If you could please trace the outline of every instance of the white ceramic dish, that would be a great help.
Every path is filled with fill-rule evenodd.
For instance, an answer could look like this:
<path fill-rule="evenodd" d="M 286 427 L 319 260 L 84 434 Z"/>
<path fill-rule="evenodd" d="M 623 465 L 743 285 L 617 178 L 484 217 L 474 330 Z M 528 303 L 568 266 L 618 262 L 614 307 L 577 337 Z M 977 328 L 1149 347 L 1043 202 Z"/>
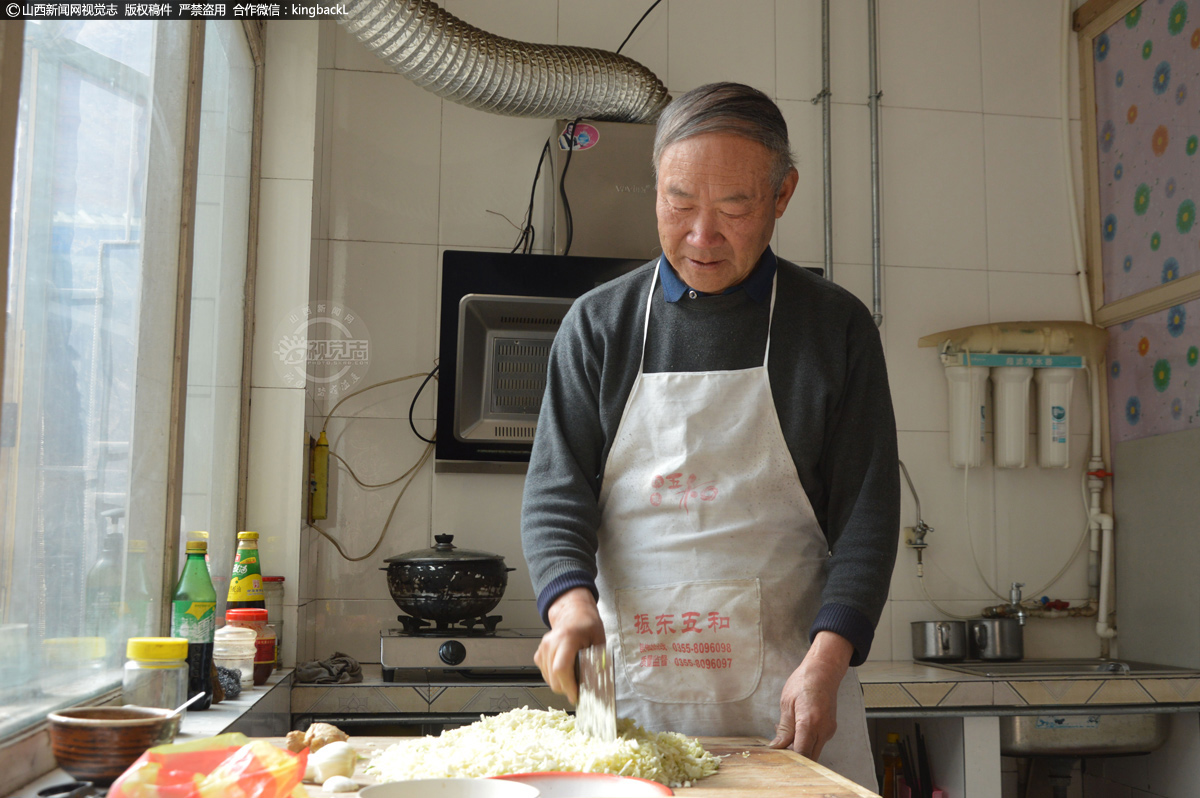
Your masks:
<path fill-rule="evenodd" d="M 647 780 L 600 773 L 556 772 L 533 772 L 492 777 L 496 779 L 528 785 L 538 788 L 541 798 L 648 798 L 654 796 L 671 796 L 675 793 L 668 787 L 657 782 Z"/>
<path fill-rule="evenodd" d="M 540 798 L 537 787 L 515 781 L 502 781 L 491 779 L 445 778 L 438 779 L 404 780 L 377 784 L 362 789 L 359 793 L 360 798 Z"/>

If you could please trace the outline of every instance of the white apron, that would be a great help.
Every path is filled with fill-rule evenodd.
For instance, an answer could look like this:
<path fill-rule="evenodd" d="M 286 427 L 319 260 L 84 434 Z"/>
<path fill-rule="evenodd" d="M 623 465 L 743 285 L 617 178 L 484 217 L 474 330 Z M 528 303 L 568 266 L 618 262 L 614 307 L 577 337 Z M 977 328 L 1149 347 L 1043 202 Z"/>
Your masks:
<path fill-rule="evenodd" d="M 658 275 L 655 269 L 647 304 L 641 363 L 606 463 L 601 491 L 598 566 L 599 608 L 616 666 L 618 715 L 633 718 L 650 730 L 670 730 L 694 736 L 774 736 L 783 684 L 800 664 L 808 648 L 808 632 L 819 608 L 829 548 L 802 486 L 778 420 L 768 378 L 767 354 L 761 367 L 731 371 L 644 373 L 645 340 Z M 854 668 L 849 670 L 838 691 L 838 732 L 822 751 L 820 763 L 864 785 L 875 786 L 861 691 Z M 776 292 L 773 285 L 770 311 L 772 319 Z"/>

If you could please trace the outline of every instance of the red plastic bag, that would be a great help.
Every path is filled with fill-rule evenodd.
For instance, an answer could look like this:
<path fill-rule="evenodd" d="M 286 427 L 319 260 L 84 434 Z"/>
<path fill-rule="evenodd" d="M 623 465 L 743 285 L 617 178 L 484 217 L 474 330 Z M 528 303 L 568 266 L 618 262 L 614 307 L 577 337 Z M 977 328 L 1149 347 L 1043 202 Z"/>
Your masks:
<path fill-rule="evenodd" d="M 245 735 L 234 733 L 183 743 L 150 748 L 114 782 L 107 795 L 114 798 L 308 798 L 301 782 L 307 763 L 307 750 L 297 754 L 278 748 L 263 740 L 250 741 Z"/>

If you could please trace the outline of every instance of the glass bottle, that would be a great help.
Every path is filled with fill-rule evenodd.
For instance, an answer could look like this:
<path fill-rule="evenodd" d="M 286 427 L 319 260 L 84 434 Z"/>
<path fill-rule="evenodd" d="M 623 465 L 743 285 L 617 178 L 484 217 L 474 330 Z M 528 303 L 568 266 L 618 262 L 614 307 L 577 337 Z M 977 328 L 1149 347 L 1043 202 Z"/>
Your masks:
<path fill-rule="evenodd" d="M 898 798 L 902 795 L 900 787 L 904 776 L 901 757 L 899 749 L 900 735 L 895 733 L 888 733 L 882 752 L 883 774 L 883 781 L 881 793 L 882 798 Z"/>
<path fill-rule="evenodd" d="M 128 563 L 124 625 L 127 637 L 137 637 L 151 635 L 157 630 L 158 614 L 154 592 L 150 589 L 146 571 L 146 560 L 148 545 L 146 541 L 131 539 L 128 544 Z"/>
<path fill-rule="evenodd" d="M 211 703 L 213 689 L 211 679 L 215 626 L 216 595 L 205 560 L 207 549 L 207 541 L 186 541 L 186 562 L 173 596 L 171 630 L 171 637 L 188 639 L 188 698 L 202 692 L 208 694 L 190 708 L 198 710 L 208 709 Z"/>
<path fill-rule="evenodd" d="M 259 533 L 251 531 L 238 532 L 238 541 L 236 561 L 232 570 L 226 605 L 226 610 L 247 608 L 266 609 L 266 605 L 258 549 Z"/>
<path fill-rule="evenodd" d="M 99 558 L 86 575 L 85 590 L 84 637 L 103 638 L 106 642 L 106 660 L 114 666 L 120 662 L 119 654 L 123 647 L 118 645 L 120 630 L 118 621 L 121 607 L 122 557 L 123 539 L 119 532 L 109 532 L 104 537 Z"/>

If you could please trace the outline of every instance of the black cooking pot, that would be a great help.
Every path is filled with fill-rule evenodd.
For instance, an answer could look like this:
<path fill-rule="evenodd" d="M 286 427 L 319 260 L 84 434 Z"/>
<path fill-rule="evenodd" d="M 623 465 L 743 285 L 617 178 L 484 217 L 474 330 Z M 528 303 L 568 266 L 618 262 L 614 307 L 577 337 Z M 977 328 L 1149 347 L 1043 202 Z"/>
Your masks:
<path fill-rule="evenodd" d="M 486 615 L 500 602 L 507 584 L 507 573 L 514 570 L 505 566 L 503 556 L 486 552 L 457 549 L 452 544 L 453 535 L 435 535 L 436 545 L 427 549 L 417 550 L 387 558 L 387 578 L 391 596 L 400 609 L 414 617 L 436 622 L 451 623 Z"/>

